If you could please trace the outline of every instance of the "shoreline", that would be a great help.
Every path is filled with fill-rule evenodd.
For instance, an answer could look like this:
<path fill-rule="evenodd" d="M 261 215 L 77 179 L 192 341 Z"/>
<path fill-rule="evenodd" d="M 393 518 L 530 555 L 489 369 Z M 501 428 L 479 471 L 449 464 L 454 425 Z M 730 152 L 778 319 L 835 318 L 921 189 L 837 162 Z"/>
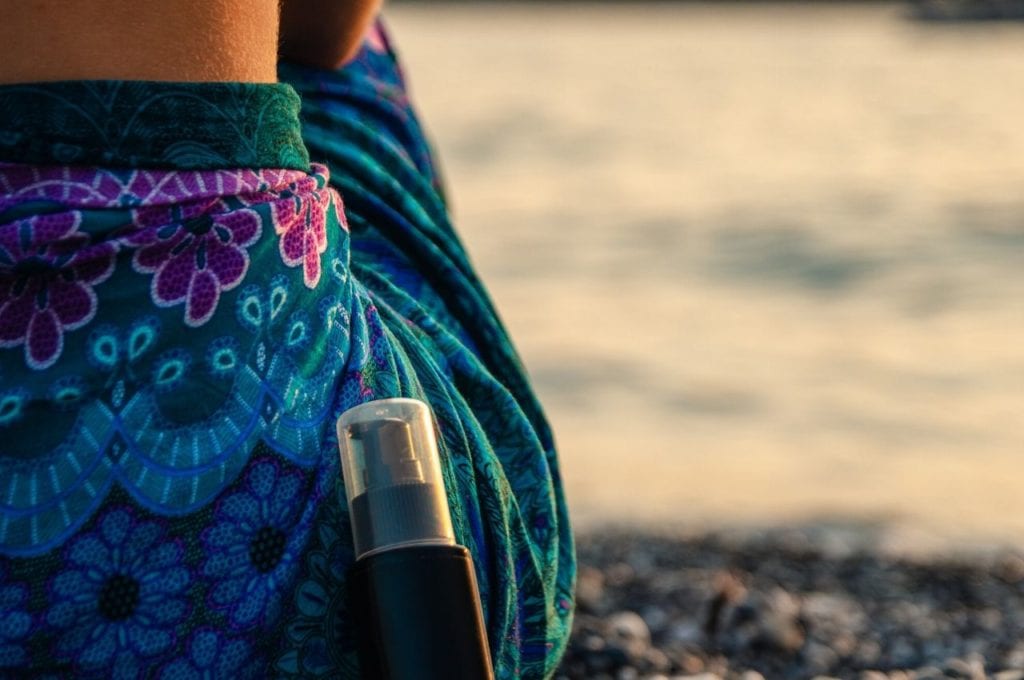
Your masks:
<path fill-rule="evenodd" d="M 576 512 L 569 505 L 574 533 L 587 543 L 600 534 L 621 537 L 635 535 L 648 539 L 681 542 L 712 539 L 723 545 L 747 546 L 768 544 L 786 547 L 791 550 L 815 549 L 832 560 L 858 554 L 871 554 L 890 559 L 915 562 L 956 561 L 971 563 L 991 560 L 1007 554 L 1024 554 L 1024 540 L 1008 526 L 983 531 L 974 525 L 953 527 L 940 525 L 923 517 L 907 517 L 892 513 L 836 513 L 768 515 L 759 523 L 746 516 L 729 517 L 725 512 L 715 520 L 697 517 L 685 520 L 670 520 L 660 516 L 647 517 L 642 515 L 611 520 L 595 513 Z"/>
<path fill-rule="evenodd" d="M 1024 554 L 1006 551 L 945 556 L 892 556 L 866 542 L 821 541 L 822 534 L 800 529 L 699 534 L 667 531 L 620 530 L 580 533 L 576 542 L 580 566 L 577 590 L 577 611 L 570 645 L 556 678 L 606 680 L 660 680 L 682 678 L 739 680 L 821 678 L 853 678 L 857 680 L 1024 679 Z"/>

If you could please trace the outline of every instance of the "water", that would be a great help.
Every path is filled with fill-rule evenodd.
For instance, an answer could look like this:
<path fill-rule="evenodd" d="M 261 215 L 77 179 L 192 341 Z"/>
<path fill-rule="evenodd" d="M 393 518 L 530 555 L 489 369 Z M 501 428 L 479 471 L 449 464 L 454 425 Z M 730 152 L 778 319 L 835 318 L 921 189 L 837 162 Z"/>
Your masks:
<path fill-rule="evenodd" d="M 624 521 L 740 525 L 832 520 L 899 527 L 898 539 L 936 546 L 1024 542 L 1024 81 L 1024 26 L 936 27 L 906 22 L 896 5 L 429 5 L 392 6 L 390 19 L 409 66 L 413 89 L 436 140 L 450 181 L 457 223 L 516 340 L 557 431 L 571 508 L 580 527 Z"/>

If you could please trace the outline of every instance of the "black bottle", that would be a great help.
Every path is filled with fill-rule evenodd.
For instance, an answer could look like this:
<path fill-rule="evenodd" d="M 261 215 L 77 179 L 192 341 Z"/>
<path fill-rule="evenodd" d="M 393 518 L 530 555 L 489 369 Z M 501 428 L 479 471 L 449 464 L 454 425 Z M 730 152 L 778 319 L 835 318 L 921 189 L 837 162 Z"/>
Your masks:
<path fill-rule="evenodd" d="M 366 403 L 343 413 L 337 426 L 357 559 L 348 577 L 350 611 L 353 617 L 363 677 L 374 680 L 491 680 L 493 676 L 472 559 L 468 549 L 455 543 L 430 412 L 425 403 L 409 399 L 390 399 Z"/>

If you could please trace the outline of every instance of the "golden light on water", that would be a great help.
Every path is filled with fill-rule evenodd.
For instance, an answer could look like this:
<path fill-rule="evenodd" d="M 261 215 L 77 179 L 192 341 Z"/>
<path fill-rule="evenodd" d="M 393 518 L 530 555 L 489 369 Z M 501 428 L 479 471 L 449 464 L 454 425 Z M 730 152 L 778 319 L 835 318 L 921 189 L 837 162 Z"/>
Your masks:
<path fill-rule="evenodd" d="M 722 524 L 812 520 L 825 516 L 894 521 L 902 541 L 1017 541 L 1024 535 L 1024 494 L 1019 493 L 1024 434 L 1024 25 L 945 27 L 906 22 L 899 5 L 435 5 L 392 6 L 389 16 L 411 69 L 412 86 L 445 163 L 459 229 L 510 328 L 557 430 L 570 505 L 580 526 L 627 520 Z"/>

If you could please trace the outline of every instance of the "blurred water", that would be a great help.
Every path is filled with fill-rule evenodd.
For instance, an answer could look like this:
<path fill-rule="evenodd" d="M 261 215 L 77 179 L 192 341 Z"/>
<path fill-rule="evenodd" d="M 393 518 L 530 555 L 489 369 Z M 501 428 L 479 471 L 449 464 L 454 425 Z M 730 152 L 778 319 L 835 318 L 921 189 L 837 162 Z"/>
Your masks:
<path fill-rule="evenodd" d="M 904 21 L 896 5 L 445 5 L 392 6 L 390 19 L 410 69 L 412 85 L 445 163 L 459 227 L 524 356 L 558 434 L 570 504 L 580 526 L 625 521 L 771 525 L 827 517 L 896 523 L 903 541 L 1024 541 L 1024 154 L 1024 26 L 934 27 Z"/>

